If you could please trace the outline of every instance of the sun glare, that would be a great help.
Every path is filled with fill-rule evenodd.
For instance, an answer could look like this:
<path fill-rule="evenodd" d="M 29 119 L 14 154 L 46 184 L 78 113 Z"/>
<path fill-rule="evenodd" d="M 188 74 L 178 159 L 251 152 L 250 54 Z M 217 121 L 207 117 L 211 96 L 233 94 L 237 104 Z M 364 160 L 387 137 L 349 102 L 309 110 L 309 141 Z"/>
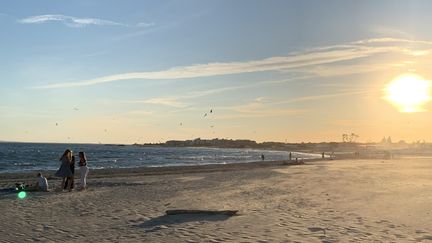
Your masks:
<path fill-rule="evenodd" d="M 393 80 L 387 85 L 386 92 L 387 93 L 386 98 L 389 101 L 394 105 L 402 112 L 419 112 L 426 110 L 422 107 L 431 99 L 430 90 L 431 86 L 430 81 L 426 80 L 419 75 L 411 74 L 406 74 L 398 77 Z"/>

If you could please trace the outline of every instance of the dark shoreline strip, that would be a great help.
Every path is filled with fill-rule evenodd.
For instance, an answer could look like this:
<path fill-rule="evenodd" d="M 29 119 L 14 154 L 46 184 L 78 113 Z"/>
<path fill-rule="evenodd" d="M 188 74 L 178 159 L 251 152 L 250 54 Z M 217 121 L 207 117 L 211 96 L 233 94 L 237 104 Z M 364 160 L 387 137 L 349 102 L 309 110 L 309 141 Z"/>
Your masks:
<path fill-rule="evenodd" d="M 219 172 L 237 170 L 245 170 L 268 167 L 275 167 L 285 165 L 285 166 L 292 165 L 299 165 L 304 163 L 293 161 L 283 160 L 281 161 L 263 161 L 242 163 L 222 164 L 193 165 L 189 166 L 178 166 L 156 167 L 119 168 L 93 169 L 90 173 L 89 178 L 119 177 L 138 176 L 164 175 L 173 174 L 201 173 L 212 172 Z M 38 171 L 27 171 L 29 172 L 15 173 L 0 173 L 0 184 L 4 184 L 5 182 L 18 181 L 24 181 L 29 179 L 34 180 Z M 55 171 L 40 171 L 49 179 L 59 179 L 53 176 Z M 322 161 L 324 159 L 309 159 L 304 162 Z"/>

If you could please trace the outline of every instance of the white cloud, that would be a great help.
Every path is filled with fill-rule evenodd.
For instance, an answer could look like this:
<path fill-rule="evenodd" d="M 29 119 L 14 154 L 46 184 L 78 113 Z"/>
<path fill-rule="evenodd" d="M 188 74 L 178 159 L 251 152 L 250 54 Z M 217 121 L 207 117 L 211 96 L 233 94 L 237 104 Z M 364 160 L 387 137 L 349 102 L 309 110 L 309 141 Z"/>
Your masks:
<path fill-rule="evenodd" d="M 147 99 L 139 99 L 133 100 L 121 101 L 119 102 L 132 103 L 141 103 L 162 105 L 174 107 L 179 108 L 183 108 L 189 105 L 183 101 L 207 96 L 225 92 L 232 91 L 249 88 L 262 86 L 266 86 L 270 84 L 287 82 L 296 79 L 296 78 L 291 79 L 286 79 L 274 81 L 266 82 L 262 81 L 257 83 L 244 85 L 235 86 L 220 88 L 203 90 L 190 92 L 183 95 L 179 95 L 166 97 L 158 97 Z M 265 97 L 259 97 L 256 101 L 262 101 L 269 99 Z M 118 103 L 118 101 L 115 102 Z"/>
<path fill-rule="evenodd" d="M 277 105 L 284 104 L 296 103 L 300 102 L 313 101 L 338 97 L 347 96 L 359 95 L 364 94 L 369 94 L 372 92 L 378 92 L 380 91 L 360 90 L 356 90 L 352 91 L 342 91 L 334 93 L 319 95 L 304 96 L 286 100 L 274 102 L 273 104 Z"/>
<path fill-rule="evenodd" d="M 141 23 L 137 23 L 136 26 L 139 27 L 145 28 L 154 26 L 156 24 L 153 22 L 139 22 Z"/>
<path fill-rule="evenodd" d="M 180 79 L 193 78 L 256 72 L 275 71 L 289 71 L 308 72 L 306 68 L 313 67 L 320 65 L 326 65 L 338 62 L 349 61 L 386 53 L 390 54 L 411 55 L 421 53 L 423 54 L 431 48 L 432 42 L 389 38 L 380 38 L 357 41 L 345 44 L 314 48 L 301 52 L 291 53 L 290 55 L 265 58 L 266 59 L 238 62 L 212 63 L 175 67 L 160 71 L 138 72 L 126 73 L 111 75 L 82 81 L 50 84 L 35 87 L 41 89 L 49 89 L 73 87 L 87 86 L 119 81 L 137 79 L 146 79 L 150 80 L 167 79 Z M 414 43 L 417 47 L 412 47 Z"/>
<path fill-rule="evenodd" d="M 261 109 L 237 111 L 233 110 L 233 112 L 229 114 L 220 114 L 214 118 L 212 119 L 219 120 L 231 120 L 235 119 L 258 118 L 281 117 L 286 117 L 296 115 L 304 114 L 310 112 L 310 110 L 304 109 L 278 109 L 268 108 L 269 107 Z"/>
<path fill-rule="evenodd" d="M 288 116 L 302 114 L 310 112 L 312 110 L 304 109 L 282 108 L 275 108 L 275 106 L 288 104 L 322 100 L 345 96 L 366 95 L 375 92 L 380 92 L 380 90 L 373 91 L 367 90 L 355 90 L 353 91 L 341 91 L 333 93 L 318 95 L 303 96 L 295 98 L 283 100 L 274 100 L 269 98 L 263 97 L 257 97 L 252 101 L 248 103 L 239 105 L 214 107 L 214 109 L 219 111 L 221 110 L 231 112 L 228 114 L 220 114 L 213 119 L 236 119 L 258 117 L 271 117 Z"/>
<path fill-rule="evenodd" d="M 181 102 L 176 98 L 170 98 L 166 97 L 168 98 L 154 98 L 142 100 L 139 100 L 127 101 L 127 103 L 140 103 L 149 104 L 162 105 L 174 107 L 185 107 L 186 105 L 185 103 Z"/>
<path fill-rule="evenodd" d="M 255 98 L 255 101 L 258 102 L 264 102 L 270 100 L 270 98 L 264 97 L 263 96 Z"/>
<path fill-rule="evenodd" d="M 430 46 L 431 44 L 432 46 L 432 41 L 417 40 L 411 39 L 393 38 L 389 37 L 385 37 L 383 38 L 374 38 L 356 41 L 357 42 L 353 42 L 353 44 L 384 44 L 388 45 L 390 44 L 399 45 L 405 43 L 413 44 L 417 44 L 419 45 L 421 44 Z"/>
<path fill-rule="evenodd" d="M 410 64 L 408 63 L 374 63 L 370 62 L 365 64 L 355 64 L 349 63 L 351 64 L 331 65 L 318 65 L 301 69 L 298 69 L 306 73 L 314 74 L 314 76 L 325 77 L 331 77 L 345 75 L 364 73 L 379 71 L 389 69 L 395 66 L 395 65 L 400 66 L 406 66 Z"/>
<path fill-rule="evenodd" d="M 90 25 L 96 25 L 103 26 L 107 25 L 114 26 L 126 26 L 128 25 L 108 20 L 93 18 L 81 18 L 70 16 L 55 14 L 49 14 L 47 15 L 40 15 L 28 17 L 23 19 L 19 20 L 20 23 L 27 24 L 40 24 L 50 22 L 60 22 L 64 24 L 69 27 L 84 27 Z"/>
<path fill-rule="evenodd" d="M 216 107 L 213 109 L 220 111 L 216 117 L 213 119 L 220 120 L 232 119 L 255 118 L 265 117 L 264 118 L 272 117 L 289 116 L 303 114 L 311 111 L 310 110 L 304 109 L 273 108 L 273 103 L 270 99 L 263 97 L 257 97 L 251 102 L 244 104 L 231 106 L 221 107 Z"/>
<path fill-rule="evenodd" d="M 251 84 L 247 85 L 235 86 L 220 88 L 210 89 L 197 91 L 193 91 L 182 95 L 169 96 L 161 97 L 157 97 L 145 99 L 123 100 L 119 101 L 119 100 L 114 101 L 112 100 L 106 100 L 102 102 L 106 105 L 110 105 L 113 103 L 137 103 L 148 104 L 161 105 L 173 107 L 178 108 L 183 108 L 188 106 L 188 103 L 183 101 L 188 100 L 215 94 L 247 88 L 265 85 L 263 81 L 262 83 Z M 0 108 L 1 110 L 1 105 Z"/>
<path fill-rule="evenodd" d="M 412 38 L 415 37 L 411 34 L 402 30 L 391 27 L 385 26 L 372 26 L 371 29 L 372 32 L 385 36 L 395 36 L 403 38 Z"/>

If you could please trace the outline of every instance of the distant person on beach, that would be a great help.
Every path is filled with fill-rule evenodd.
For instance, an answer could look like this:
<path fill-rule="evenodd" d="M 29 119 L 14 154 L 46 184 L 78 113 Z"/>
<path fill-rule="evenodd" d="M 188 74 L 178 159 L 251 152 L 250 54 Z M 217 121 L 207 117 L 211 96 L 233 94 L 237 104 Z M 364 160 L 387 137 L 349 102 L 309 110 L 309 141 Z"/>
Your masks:
<path fill-rule="evenodd" d="M 325 153 L 323 151 L 322 153 L 322 159 L 326 158 L 325 157 Z"/>
<path fill-rule="evenodd" d="M 265 158 L 264 154 L 261 154 L 261 158 L 263 162 L 265 159 Z"/>
<path fill-rule="evenodd" d="M 48 182 L 46 178 L 41 174 L 43 173 L 38 173 L 37 176 L 36 189 L 40 191 L 49 191 L 48 184 Z"/>
<path fill-rule="evenodd" d="M 70 165 L 70 169 L 72 173 L 72 176 L 67 178 L 65 185 L 63 189 L 65 189 L 66 191 L 68 183 L 70 182 L 70 189 L 72 190 L 74 187 L 74 180 L 75 164 L 75 156 L 72 156 L 71 162 Z"/>
<path fill-rule="evenodd" d="M 72 176 L 72 172 L 70 168 L 70 166 L 72 159 L 72 151 L 68 149 L 67 148 L 59 160 L 61 163 L 60 168 L 56 171 L 55 176 L 63 178 L 62 179 L 61 189 L 62 191 L 65 186 L 65 183 L 67 186 L 67 188 L 71 189 L 70 188 L 71 184 L 70 186 L 71 181 L 67 184 L 66 183 L 66 180 L 67 178 Z"/>
<path fill-rule="evenodd" d="M 84 152 L 79 152 L 79 158 L 80 176 L 80 190 L 86 190 L 86 180 L 89 170 L 88 166 L 87 165 L 87 160 L 86 156 Z"/>
<path fill-rule="evenodd" d="M 290 151 L 289 155 L 289 159 L 291 162 L 292 158 L 292 153 Z"/>

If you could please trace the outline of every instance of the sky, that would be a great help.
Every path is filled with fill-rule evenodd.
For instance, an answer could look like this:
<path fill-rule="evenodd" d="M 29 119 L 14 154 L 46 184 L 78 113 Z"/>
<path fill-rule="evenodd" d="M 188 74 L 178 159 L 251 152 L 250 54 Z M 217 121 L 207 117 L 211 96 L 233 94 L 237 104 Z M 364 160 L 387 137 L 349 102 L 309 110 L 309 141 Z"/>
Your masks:
<path fill-rule="evenodd" d="M 420 112 L 402 112 L 385 98 L 386 86 L 400 75 L 412 73 L 427 80 L 432 79 L 432 60 L 431 1 L 341 1 L 274 1 L 241 0 L 237 1 L 160 0 L 150 1 L 79 0 L 75 1 L 16 1 L 0 1 L 0 27 L 2 34 L 0 41 L 0 141 L 102 143 L 148 143 L 179 139 L 207 138 L 250 139 L 258 141 L 303 142 L 318 142 L 341 141 L 344 133 L 356 133 L 360 142 L 380 141 L 383 136 L 391 136 L 393 141 L 432 140 L 430 104 L 426 102 Z"/>

